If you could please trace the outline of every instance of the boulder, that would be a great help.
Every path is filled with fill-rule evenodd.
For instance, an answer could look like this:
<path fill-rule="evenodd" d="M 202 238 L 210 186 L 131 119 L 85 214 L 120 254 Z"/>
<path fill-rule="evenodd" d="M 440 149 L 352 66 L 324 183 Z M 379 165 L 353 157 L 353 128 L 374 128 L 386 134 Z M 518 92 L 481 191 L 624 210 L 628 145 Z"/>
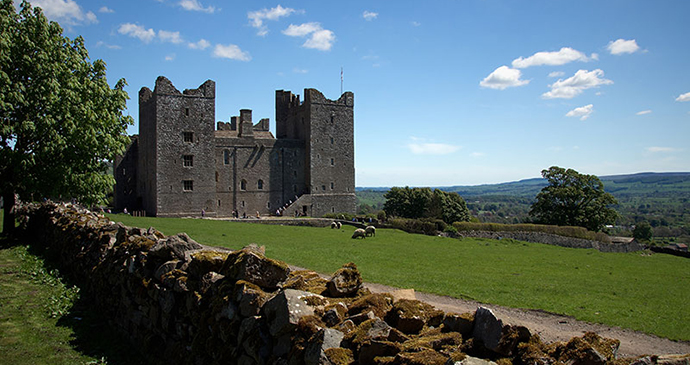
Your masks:
<path fill-rule="evenodd" d="M 425 325 L 432 327 L 437 327 L 442 323 L 443 317 L 443 312 L 426 303 L 414 300 L 401 299 L 394 304 L 392 308 L 385 317 L 386 321 L 399 330 L 406 334 L 415 334 L 420 332 Z"/>
<path fill-rule="evenodd" d="M 512 356 L 520 342 L 525 342 L 529 340 L 531 335 L 528 329 L 522 326 L 518 326 L 504 325 L 503 321 L 497 318 L 489 308 L 479 307 L 476 311 L 474 317 L 473 338 L 481 343 L 487 349 L 504 356 Z"/>
<path fill-rule="evenodd" d="M 444 318 L 443 323 L 444 331 L 458 332 L 465 338 L 471 337 L 474 324 L 474 313 L 465 313 L 461 314 L 451 313 L 447 313 Z"/>
<path fill-rule="evenodd" d="M 496 363 L 492 361 L 474 357 L 468 356 L 466 356 L 464 360 L 458 361 L 450 361 L 445 365 L 496 365 Z"/>
<path fill-rule="evenodd" d="M 202 249 L 203 246 L 190 238 L 186 233 L 179 233 L 179 234 L 167 237 L 166 239 L 162 239 L 150 248 L 149 253 L 151 257 L 166 261 L 175 260 L 185 260 L 185 252 L 192 250 L 197 250 Z M 128 234 L 132 236 L 133 231 Z M 141 233 L 140 231 L 136 233 Z"/>
<path fill-rule="evenodd" d="M 308 344 L 305 349 L 304 356 L 304 360 L 307 365 L 322 365 L 331 364 L 331 363 L 326 354 L 326 350 L 332 348 L 339 348 L 344 337 L 343 333 L 335 329 L 325 328 L 319 331 L 310 339 Z"/>
<path fill-rule="evenodd" d="M 314 296 L 315 294 L 307 292 L 290 289 L 286 289 L 281 291 L 267 302 L 263 307 L 263 312 L 269 327 L 269 331 L 272 336 L 275 336 L 293 331 L 302 317 L 314 314 L 314 310 L 304 299 L 309 296 Z"/>
<path fill-rule="evenodd" d="M 245 317 L 254 316 L 259 314 L 261 308 L 270 296 L 259 287 L 249 282 L 243 280 L 236 282 L 234 292 L 235 300 L 238 304 L 241 315 Z"/>
<path fill-rule="evenodd" d="M 354 263 L 348 263 L 335 272 L 331 278 L 327 283 L 327 287 L 329 294 L 333 297 L 346 297 L 355 295 L 362 286 L 362 280 L 361 275 Z"/>
<path fill-rule="evenodd" d="M 223 265 L 231 251 L 202 249 L 188 254 L 189 262 L 187 270 L 191 276 L 200 277 L 209 272 L 218 272 L 222 269 Z"/>
<path fill-rule="evenodd" d="M 279 284 L 287 279 L 290 270 L 287 264 L 279 261 L 267 258 L 261 254 L 250 250 L 240 250 L 229 255 L 222 268 L 220 273 L 236 280 L 244 280 L 250 282 L 268 290 L 273 290 L 277 288 Z"/>

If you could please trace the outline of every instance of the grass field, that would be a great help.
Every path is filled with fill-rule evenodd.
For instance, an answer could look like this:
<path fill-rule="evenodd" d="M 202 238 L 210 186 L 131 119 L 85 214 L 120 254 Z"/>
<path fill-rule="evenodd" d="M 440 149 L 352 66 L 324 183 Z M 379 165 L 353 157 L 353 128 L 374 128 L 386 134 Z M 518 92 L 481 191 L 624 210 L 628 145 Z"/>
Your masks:
<path fill-rule="evenodd" d="M 324 228 L 261 225 L 248 223 L 191 219 L 143 218 L 115 215 L 110 218 L 132 226 L 145 227 L 153 226 L 167 234 L 185 232 L 200 243 L 238 249 L 250 243 L 265 245 L 267 256 L 324 273 L 331 273 L 345 263 L 352 262 L 357 264 L 365 280 L 404 288 L 520 308 L 540 309 L 555 313 L 569 315 L 581 320 L 625 327 L 677 340 L 690 340 L 690 288 L 690 260 L 667 255 L 602 253 L 595 250 L 573 249 L 507 240 L 455 239 L 409 234 L 396 230 L 379 229 L 375 238 L 356 240 L 350 238 L 352 227 L 345 226 L 341 231 Z"/>

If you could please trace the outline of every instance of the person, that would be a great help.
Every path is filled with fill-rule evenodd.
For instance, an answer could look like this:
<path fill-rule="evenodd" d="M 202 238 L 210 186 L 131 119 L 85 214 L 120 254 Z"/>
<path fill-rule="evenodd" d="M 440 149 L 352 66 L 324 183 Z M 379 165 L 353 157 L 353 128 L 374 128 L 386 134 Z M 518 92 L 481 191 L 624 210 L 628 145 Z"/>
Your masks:
<path fill-rule="evenodd" d="M 123 209 L 123 213 L 125 214 L 128 214 L 128 211 L 126 207 Z"/>
<path fill-rule="evenodd" d="M 205 209 L 203 209 L 202 208 L 201 213 L 202 218 L 205 217 Z"/>
<path fill-rule="evenodd" d="M 260 214 L 259 211 L 256 211 L 256 218 L 259 219 L 260 218 Z"/>

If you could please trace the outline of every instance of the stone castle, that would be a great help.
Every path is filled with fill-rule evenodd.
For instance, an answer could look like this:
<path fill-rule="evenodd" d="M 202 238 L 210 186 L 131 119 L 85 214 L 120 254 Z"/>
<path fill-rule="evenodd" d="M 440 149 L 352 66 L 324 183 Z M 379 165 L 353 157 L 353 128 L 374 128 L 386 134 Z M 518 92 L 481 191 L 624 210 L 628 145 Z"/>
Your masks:
<path fill-rule="evenodd" d="M 179 92 L 168 79 L 161 76 L 156 81 L 154 91 L 144 86 L 139 93 L 139 134 L 134 136 L 124 155 L 115 160 L 115 207 L 120 210 L 143 211 L 149 216 L 198 216 L 203 212 L 208 216 L 230 217 L 234 214 L 250 216 L 272 214 L 322 216 L 328 213 L 354 213 L 356 205 L 354 163 L 354 93 L 346 92 L 337 100 L 328 100 L 317 89 L 304 89 L 304 101 L 289 91 L 276 90 L 276 137 L 269 130 L 269 119 L 263 119 L 253 125 L 251 110 L 244 109 L 228 122 L 215 122 L 215 81 L 208 80 L 196 89 Z"/>

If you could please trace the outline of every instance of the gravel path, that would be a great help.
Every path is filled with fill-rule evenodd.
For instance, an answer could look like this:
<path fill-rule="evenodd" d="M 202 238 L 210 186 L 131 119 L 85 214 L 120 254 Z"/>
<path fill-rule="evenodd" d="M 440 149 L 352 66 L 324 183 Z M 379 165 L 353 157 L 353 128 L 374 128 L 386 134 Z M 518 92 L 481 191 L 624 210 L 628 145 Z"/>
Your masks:
<path fill-rule="evenodd" d="M 558 315 L 536 310 L 528 310 L 511 308 L 425 293 L 415 292 L 416 299 L 430 304 L 443 311 L 460 313 L 473 312 L 480 306 L 490 308 L 498 318 L 505 322 L 524 326 L 540 336 L 542 340 L 548 343 L 558 341 L 567 341 L 573 337 L 581 336 L 588 331 L 594 332 L 604 337 L 618 339 L 621 343 L 618 354 L 620 358 L 652 354 L 658 355 L 673 354 L 690 354 L 690 342 L 678 342 L 639 332 L 610 326 L 579 321 L 571 317 Z M 400 289 L 379 284 L 368 283 L 364 285 L 374 293 L 387 292 L 393 292 Z"/>

